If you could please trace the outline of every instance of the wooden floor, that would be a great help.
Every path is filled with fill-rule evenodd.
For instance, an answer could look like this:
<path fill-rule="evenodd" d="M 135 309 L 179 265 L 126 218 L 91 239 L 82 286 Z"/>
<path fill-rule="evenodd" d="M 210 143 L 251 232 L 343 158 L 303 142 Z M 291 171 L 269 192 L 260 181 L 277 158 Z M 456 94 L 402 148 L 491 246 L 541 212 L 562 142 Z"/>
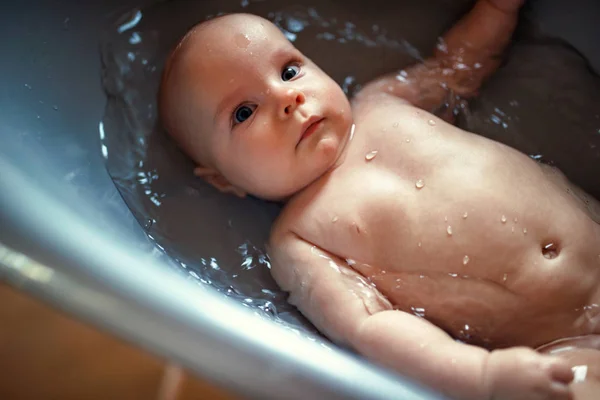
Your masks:
<path fill-rule="evenodd" d="M 72 319 L 0 283 L 0 399 L 87 400 L 123 399 L 128 400 L 189 400 L 193 399 L 220 400 L 234 400 L 232 395 L 191 376 L 177 367 L 97 330 Z"/>

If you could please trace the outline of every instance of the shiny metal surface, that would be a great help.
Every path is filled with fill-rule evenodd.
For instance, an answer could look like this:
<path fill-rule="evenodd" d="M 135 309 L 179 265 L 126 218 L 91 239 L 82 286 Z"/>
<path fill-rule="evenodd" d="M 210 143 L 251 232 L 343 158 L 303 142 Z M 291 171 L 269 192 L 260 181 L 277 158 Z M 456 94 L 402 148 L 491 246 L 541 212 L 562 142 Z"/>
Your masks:
<path fill-rule="evenodd" d="M 105 170 L 97 131 L 105 103 L 99 80 L 98 34 L 103 25 L 128 9 L 150 2 L 141 0 L 69 1 L 48 2 L 25 0 L 0 4 L 0 203 L 0 279 L 76 316 L 121 336 L 160 355 L 175 359 L 196 372 L 249 398 L 330 399 L 354 398 L 359 399 L 435 399 L 434 394 L 374 367 L 347 353 L 329 349 L 258 317 L 240 305 L 210 290 L 187 282 L 155 256 L 154 247 L 123 201 Z M 536 3 L 548 29 L 566 33 L 562 36 L 585 54 L 597 71 L 600 64 L 600 49 L 589 38 L 598 36 L 599 24 L 591 24 L 586 37 L 576 25 L 581 19 L 597 21 L 599 4 L 593 0 L 569 3 L 570 18 L 558 18 L 565 4 L 558 1 Z"/>

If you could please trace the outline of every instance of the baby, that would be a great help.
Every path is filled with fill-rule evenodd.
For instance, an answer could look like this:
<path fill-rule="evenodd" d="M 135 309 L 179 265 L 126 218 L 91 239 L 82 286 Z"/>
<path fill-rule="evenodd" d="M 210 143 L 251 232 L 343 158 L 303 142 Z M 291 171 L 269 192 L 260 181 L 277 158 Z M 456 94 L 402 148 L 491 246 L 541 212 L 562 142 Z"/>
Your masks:
<path fill-rule="evenodd" d="M 292 302 L 331 340 L 354 349 L 368 358 L 458 399 L 546 399 L 595 398 L 600 370 L 599 334 L 600 330 L 600 227 L 592 210 L 597 205 L 556 171 L 539 164 L 520 152 L 452 125 L 456 98 L 470 98 L 501 63 L 499 57 L 510 41 L 523 0 L 481 0 L 447 35 L 430 60 L 397 73 L 384 76 L 366 84 L 350 102 L 338 85 L 291 44 L 271 22 L 257 16 L 238 14 L 219 17 L 195 26 L 172 52 L 165 68 L 159 96 L 161 119 L 168 132 L 198 165 L 194 173 L 223 191 L 287 203 L 272 230 L 269 246 L 273 276 Z M 547 354 L 532 350 L 543 345 Z"/>

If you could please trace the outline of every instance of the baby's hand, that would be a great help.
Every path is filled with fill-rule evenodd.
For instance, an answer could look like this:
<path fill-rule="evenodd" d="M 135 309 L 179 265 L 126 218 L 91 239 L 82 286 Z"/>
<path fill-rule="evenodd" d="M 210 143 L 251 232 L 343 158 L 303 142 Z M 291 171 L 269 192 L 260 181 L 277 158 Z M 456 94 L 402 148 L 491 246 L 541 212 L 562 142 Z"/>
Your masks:
<path fill-rule="evenodd" d="M 564 360 L 558 357 L 542 355 L 528 348 L 520 347 L 493 351 L 489 357 L 486 378 L 491 388 L 491 398 L 495 399 L 528 400 L 540 399 L 549 400 L 567 400 L 572 399 L 572 394 L 568 384 L 573 380 L 573 373 L 568 363 Z"/>
<path fill-rule="evenodd" d="M 482 0 L 485 1 L 489 1 L 493 6 L 502 11 L 508 13 L 513 13 L 517 12 L 522 7 L 526 0 Z"/>

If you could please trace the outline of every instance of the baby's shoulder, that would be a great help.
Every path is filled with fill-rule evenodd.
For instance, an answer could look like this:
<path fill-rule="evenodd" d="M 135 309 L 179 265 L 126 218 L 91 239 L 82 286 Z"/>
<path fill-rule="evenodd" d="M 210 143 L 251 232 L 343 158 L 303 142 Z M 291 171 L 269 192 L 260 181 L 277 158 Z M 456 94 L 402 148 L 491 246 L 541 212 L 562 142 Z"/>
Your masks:
<path fill-rule="evenodd" d="M 407 120 L 411 118 L 421 118 L 425 112 L 403 99 L 386 93 L 380 93 L 361 98 L 356 98 L 352 100 L 352 110 L 355 123 L 363 126 L 372 128 L 378 125 L 387 125 L 390 120 L 399 120 L 397 119 Z"/>
<path fill-rule="evenodd" d="M 410 112 L 418 109 L 409 102 L 402 98 L 383 92 L 375 93 L 364 96 L 355 96 L 351 101 L 352 110 L 355 117 L 367 117 L 371 115 L 378 114 L 392 110 L 395 110 L 399 112 Z"/>

